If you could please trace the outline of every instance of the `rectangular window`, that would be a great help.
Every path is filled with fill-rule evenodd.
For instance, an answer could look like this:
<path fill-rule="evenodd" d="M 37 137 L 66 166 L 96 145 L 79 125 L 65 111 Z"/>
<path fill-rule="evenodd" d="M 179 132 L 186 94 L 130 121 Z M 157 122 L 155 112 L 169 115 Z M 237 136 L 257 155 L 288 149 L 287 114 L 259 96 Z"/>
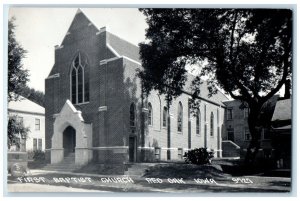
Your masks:
<path fill-rule="evenodd" d="M 251 140 L 251 136 L 249 130 L 250 129 L 245 128 L 244 131 L 245 140 L 247 141 Z"/>
<path fill-rule="evenodd" d="M 244 118 L 248 118 L 249 114 L 249 108 L 244 108 Z"/>
<path fill-rule="evenodd" d="M 234 129 L 232 128 L 228 128 L 227 131 L 227 139 L 233 142 L 234 142 Z"/>
<path fill-rule="evenodd" d="M 227 120 L 232 120 L 233 118 L 233 112 L 232 108 L 228 108 L 227 111 Z"/>
<path fill-rule="evenodd" d="M 40 119 L 37 119 L 36 117 L 35 122 L 35 130 L 40 130 Z"/>
<path fill-rule="evenodd" d="M 38 139 L 38 150 L 42 150 L 42 139 Z"/>
<path fill-rule="evenodd" d="M 181 159 L 179 160 L 183 159 L 183 149 L 182 148 L 178 148 L 178 159 Z"/>
<path fill-rule="evenodd" d="M 33 140 L 33 151 L 36 151 L 37 149 L 37 139 L 35 137 Z"/>
<path fill-rule="evenodd" d="M 156 160 L 160 160 L 161 150 L 160 148 L 156 147 L 155 150 L 155 158 Z"/>

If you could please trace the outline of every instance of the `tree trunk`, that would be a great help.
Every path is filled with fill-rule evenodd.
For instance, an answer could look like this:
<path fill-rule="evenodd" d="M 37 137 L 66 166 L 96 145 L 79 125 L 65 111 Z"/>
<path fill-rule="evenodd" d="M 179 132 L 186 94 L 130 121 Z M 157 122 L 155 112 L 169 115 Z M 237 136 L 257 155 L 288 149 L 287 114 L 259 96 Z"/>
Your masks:
<path fill-rule="evenodd" d="M 259 117 L 260 111 L 262 106 L 256 106 L 258 105 L 250 107 L 250 110 L 248 118 L 248 121 L 249 131 L 251 135 L 251 140 L 249 146 L 248 146 L 246 155 L 245 160 L 246 165 L 254 165 L 254 163 L 256 155 L 257 154 L 260 147 L 259 136 L 260 136 L 258 119 Z"/>

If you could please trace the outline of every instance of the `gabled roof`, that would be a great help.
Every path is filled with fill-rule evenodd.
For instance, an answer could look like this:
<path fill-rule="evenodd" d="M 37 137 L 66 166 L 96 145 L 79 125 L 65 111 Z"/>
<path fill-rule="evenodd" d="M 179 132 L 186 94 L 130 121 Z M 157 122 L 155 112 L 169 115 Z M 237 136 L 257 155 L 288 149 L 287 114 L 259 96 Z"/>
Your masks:
<path fill-rule="evenodd" d="M 272 121 L 278 121 L 287 120 L 291 120 L 291 99 L 284 99 L 286 100 L 281 100 L 277 101 L 277 104 L 276 104 L 274 113 L 272 119 Z"/>
<path fill-rule="evenodd" d="M 45 114 L 45 108 L 29 100 L 28 99 L 21 96 L 20 95 L 21 100 L 19 101 L 10 101 L 8 104 L 8 110 L 18 111 L 19 112 L 23 112 L 36 113 Z"/>
<path fill-rule="evenodd" d="M 107 44 L 109 44 L 119 55 L 120 56 L 125 56 L 138 62 L 142 62 L 140 60 L 139 51 L 139 47 L 135 45 L 134 45 L 127 41 L 111 33 L 106 31 L 107 37 Z"/>

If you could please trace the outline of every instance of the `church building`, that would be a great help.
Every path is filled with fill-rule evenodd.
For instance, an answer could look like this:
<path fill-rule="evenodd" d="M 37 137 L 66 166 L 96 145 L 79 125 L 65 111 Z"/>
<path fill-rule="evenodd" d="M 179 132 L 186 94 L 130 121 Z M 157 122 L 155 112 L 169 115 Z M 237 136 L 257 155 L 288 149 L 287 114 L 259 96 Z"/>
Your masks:
<path fill-rule="evenodd" d="M 132 44 L 111 33 L 104 27 L 99 29 L 86 17 L 82 11 L 78 10 L 60 46 L 55 46 L 55 63 L 49 75 L 45 81 L 46 157 L 51 164 L 59 163 L 63 161 L 65 157 L 74 156 L 75 166 L 82 166 L 89 163 L 108 164 L 119 164 L 139 162 L 174 161 L 183 159 L 184 153 L 190 149 L 204 147 L 214 150 L 215 157 L 222 157 L 222 134 L 224 126 L 225 105 L 221 102 L 228 99 L 221 91 L 209 98 L 206 82 L 202 86 L 200 107 L 194 116 L 188 103 L 191 98 L 188 82 L 186 85 L 183 94 L 174 100 L 168 109 L 164 96 L 152 91 L 148 97 L 142 97 L 141 81 L 137 75 L 137 69 L 142 69 L 139 53 L 139 47 Z M 189 83 L 193 77 L 189 76 Z"/>

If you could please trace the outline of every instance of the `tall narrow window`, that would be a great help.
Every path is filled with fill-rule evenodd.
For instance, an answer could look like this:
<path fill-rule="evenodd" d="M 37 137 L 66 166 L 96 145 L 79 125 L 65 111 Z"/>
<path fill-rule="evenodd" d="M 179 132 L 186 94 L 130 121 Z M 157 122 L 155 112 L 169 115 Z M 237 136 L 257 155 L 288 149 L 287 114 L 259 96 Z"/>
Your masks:
<path fill-rule="evenodd" d="M 229 140 L 233 142 L 234 142 L 234 130 L 231 126 L 230 124 L 228 129 L 227 127 L 227 140 Z"/>
<path fill-rule="evenodd" d="M 72 103 L 77 103 L 77 95 L 76 84 L 77 80 L 76 82 L 77 76 L 76 69 L 74 68 L 72 69 L 71 80 L 71 86 L 72 84 L 71 91 L 72 89 L 71 95 Z"/>
<path fill-rule="evenodd" d="M 201 110 L 197 109 L 196 118 L 196 134 L 198 134 L 199 136 L 200 132 L 200 124 L 201 120 L 200 111 Z"/>
<path fill-rule="evenodd" d="M 42 150 L 42 139 L 38 139 L 38 150 Z"/>
<path fill-rule="evenodd" d="M 36 151 L 37 149 L 37 138 L 33 138 L 33 151 Z"/>
<path fill-rule="evenodd" d="M 148 125 L 153 125 L 153 121 L 152 123 L 153 120 L 152 115 L 153 117 L 152 107 L 151 103 L 148 103 Z"/>
<path fill-rule="evenodd" d="M 251 140 L 251 136 L 248 128 L 244 128 L 244 139 L 247 141 Z"/>
<path fill-rule="evenodd" d="M 182 132 L 183 115 L 183 109 L 182 104 L 183 103 L 179 102 L 178 107 L 178 113 L 177 120 L 178 132 Z"/>
<path fill-rule="evenodd" d="M 227 120 L 232 120 L 233 118 L 233 112 L 232 108 L 228 108 L 227 111 Z"/>
<path fill-rule="evenodd" d="M 78 74 L 77 73 L 78 79 L 78 90 L 77 88 L 78 92 L 78 103 L 82 103 L 83 101 L 83 76 L 82 67 L 79 67 L 77 72 Z"/>
<path fill-rule="evenodd" d="M 136 116 L 135 111 L 135 106 L 133 102 L 130 106 L 130 127 L 135 127 L 135 114 Z"/>
<path fill-rule="evenodd" d="M 35 130 L 40 130 L 40 119 L 36 118 L 35 121 Z"/>
<path fill-rule="evenodd" d="M 214 134 L 214 116 L 213 112 L 211 112 L 210 123 L 210 136 L 213 136 Z"/>
<path fill-rule="evenodd" d="M 249 108 L 244 108 L 244 118 L 248 118 L 249 114 Z"/>
<path fill-rule="evenodd" d="M 90 101 L 89 100 L 89 80 L 87 58 L 85 58 L 82 54 L 78 53 L 78 54 L 73 61 L 72 64 L 70 77 L 71 81 L 70 80 L 71 88 L 71 100 L 73 104 L 78 104 L 86 102 Z"/>
<path fill-rule="evenodd" d="M 163 127 L 166 127 L 167 125 L 167 107 L 164 107 L 163 110 Z"/>

